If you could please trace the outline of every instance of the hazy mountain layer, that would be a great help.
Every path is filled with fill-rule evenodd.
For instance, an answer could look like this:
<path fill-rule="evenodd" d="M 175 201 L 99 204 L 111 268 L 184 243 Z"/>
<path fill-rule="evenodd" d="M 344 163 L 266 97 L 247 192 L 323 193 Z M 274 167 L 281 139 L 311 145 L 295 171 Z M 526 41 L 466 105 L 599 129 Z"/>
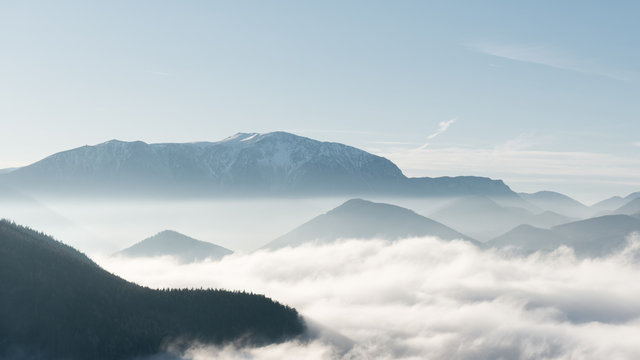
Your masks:
<path fill-rule="evenodd" d="M 497 247 L 513 247 L 520 252 L 527 253 L 538 251 L 548 251 L 553 250 L 563 245 L 573 248 L 578 256 L 598 257 L 605 256 L 623 248 L 627 243 L 627 238 L 631 233 L 640 232 L 640 218 L 624 215 L 610 215 L 572 222 L 547 229 L 542 229 L 526 225 L 522 225 L 488 242 L 487 245 Z"/>
<path fill-rule="evenodd" d="M 603 200 L 591 206 L 592 209 L 597 212 L 608 212 L 613 211 L 625 205 L 631 201 L 640 198 L 640 192 L 634 192 L 623 198 L 624 197 L 615 196 L 611 198 Z"/>
<path fill-rule="evenodd" d="M 113 255 L 131 257 L 143 257 L 172 256 L 184 263 L 200 261 L 207 259 L 216 260 L 233 253 L 233 251 L 209 242 L 201 241 L 187 236 L 171 230 L 165 230 Z"/>
<path fill-rule="evenodd" d="M 309 242 L 328 243 L 339 239 L 368 238 L 381 238 L 392 240 L 414 236 L 435 236 L 445 240 L 460 239 L 471 241 L 477 244 L 475 240 L 433 220 L 423 217 L 408 209 L 389 204 L 377 203 L 360 199 L 352 199 L 325 214 L 319 216 L 267 244 L 264 248 L 275 249 L 287 246 L 294 247 Z"/>
<path fill-rule="evenodd" d="M 0 320 L 0 359 L 124 359 L 155 354 L 162 351 L 162 347 L 174 342 L 196 340 L 207 343 L 219 343 L 227 341 L 243 341 L 249 343 L 266 343 L 279 341 L 303 332 L 304 324 L 294 309 L 283 306 L 263 296 L 217 290 L 153 290 L 130 283 L 105 271 L 81 253 L 40 233 L 2 220 L 0 224 Z"/>
<path fill-rule="evenodd" d="M 523 208 L 511 206 L 501 206 L 495 201 L 485 196 L 470 196 L 455 199 L 427 215 L 431 218 L 480 240 L 485 241 L 500 235 L 523 223 L 539 227 L 549 227 L 570 221 L 571 218 L 551 212 L 546 212 L 535 214 Z"/>
<path fill-rule="evenodd" d="M 632 200 L 614 211 L 614 214 L 617 214 L 632 215 L 640 213 L 640 198 L 635 198 L 637 199 Z"/>
<path fill-rule="evenodd" d="M 519 194 L 523 199 L 541 209 L 561 214 L 569 217 L 580 218 L 584 218 L 590 216 L 593 212 L 593 210 L 578 201 L 560 193 L 548 191 L 541 191 L 532 194 L 522 193 Z"/>
<path fill-rule="evenodd" d="M 389 194 L 431 196 L 446 196 L 452 194 L 479 194 L 518 198 L 503 182 L 479 177 L 408 178 L 389 160 L 343 144 L 319 141 L 283 132 L 275 132 L 264 134 L 250 134 L 240 133 L 219 142 L 147 144 L 143 142 L 124 142 L 115 140 L 93 146 L 86 146 L 55 154 L 33 164 L 0 176 L 0 180 L 31 191 L 48 193 L 162 195 L 225 195 L 229 196 L 270 195 L 308 195 Z"/>

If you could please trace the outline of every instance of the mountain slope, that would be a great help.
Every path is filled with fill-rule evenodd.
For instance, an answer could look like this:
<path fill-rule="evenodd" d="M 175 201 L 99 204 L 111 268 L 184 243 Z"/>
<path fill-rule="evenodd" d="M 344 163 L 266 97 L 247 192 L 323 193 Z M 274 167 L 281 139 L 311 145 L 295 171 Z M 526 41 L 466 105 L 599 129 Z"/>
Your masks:
<path fill-rule="evenodd" d="M 552 228 L 553 231 L 567 238 L 567 244 L 575 249 L 578 255 L 593 256 L 603 256 L 620 249 L 626 245 L 626 240 L 628 235 L 634 232 L 640 232 L 640 219 L 624 215 L 608 215 L 560 225 Z"/>
<path fill-rule="evenodd" d="M 619 196 L 615 196 L 611 198 L 603 200 L 591 206 L 592 209 L 597 212 L 602 213 L 606 212 L 613 211 L 623 206 L 633 200 L 640 198 L 640 192 L 635 192 L 630 194 L 623 198 Z"/>
<path fill-rule="evenodd" d="M 579 219 L 569 217 L 562 215 L 556 213 L 551 211 L 547 211 L 535 215 L 528 220 L 527 219 L 527 224 L 532 225 L 537 227 L 548 228 L 559 225 L 575 221 Z"/>
<path fill-rule="evenodd" d="M 398 206 L 359 199 L 351 199 L 334 209 L 309 221 L 290 232 L 276 239 L 264 246 L 264 248 L 275 249 L 290 246 L 294 247 L 309 242 L 328 243 L 340 239 L 361 238 L 373 238 L 377 237 L 392 240 L 414 236 L 435 236 L 446 240 L 463 239 L 476 243 L 473 239 L 437 222 L 419 215 L 412 211 Z"/>
<path fill-rule="evenodd" d="M 471 196 L 458 198 L 454 200 L 428 215 L 431 218 L 480 240 L 488 240 L 502 234 L 518 225 L 526 223 L 535 218 L 535 215 L 529 211 L 522 208 L 514 207 L 505 207 L 501 206 L 493 200 L 485 196 Z M 539 223 L 545 219 L 541 217 L 536 219 L 536 225 L 543 226 Z"/>
<path fill-rule="evenodd" d="M 279 341 L 301 333 L 305 327 L 295 310 L 278 304 L 263 296 L 217 290 L 153 290 L 130 283 L 105 271 L 81 253 L 40 233 L 3 220 L 0 223 L 0 321 L 0 358 L 89 359 L 125 359 L 156 354 L 162 351 L 162 347 L 173 341 L 185 341 L 196 340 L 207 343 L 245 340 L 250 343 Z"/>
<path fill-rule="evenodd" d="M 626 204 L 615 210 L 613 213 L 616 214 L 632 215 L 640 213 L 640 198 L 635 198 L 637 199 L 632 200 Z"/>
<path fill-rule="evenodd" d="M 566 237 L 552 230 L 539 228 L 529 225 L 520 225 L 506 233 L 486 243 L 488 246 L 500 248 L 509 247 L 515 248 L 518 252 L 526 254 L 538 251 L 551 251 L 568 242 Z"/>
<path fill-rule="evenodd" d="M 640 232 L 640 219 L 624 215 L 608 215 L 564 224 L 547 229 L 541 229 L 526 225 L 522 225 L 488 242 L 487 245 L 498 248 L 511 247 L 522 253 L 529 253 L 537 251 L 551 251 L 562 245 L 573 248 L 577 256 L 584 257 L 595 257 L 606 256 L 627 246 L 627 238 L 631 233 Z"/>
<path fill-rule="evenodd" d="M 114 140 L 93 146 L 86 146 L 55 154 L 35 163 L 0 176 L 0 181 L 35 192 L 85 193 L 98 194 L 120 193 L 139 195 L 217 195 L 234 196 L 265 195 L 324 195 L 393 194 L 425 196 L 429 195 L 446 196 L 452 194 L 478 194 L 513 197 L 517 196 L 501 181 L 475 177 L 439 178 L 406 178 L 397 166 L 385 158 L 339 143 L 323 142 L 284 132 L 273 132 L 264 134 L 240 133 L 218 142 L 147 144 L 143 142 L 125 142 Z"/>
<path fill-rule="evenodd" d="M 208 242 L 197 240 L 187 236 L 171 230 L 166 230 L 157 234 L 120 251 L 114 255 L 118 256 L 133 257 L 143 257 L 172 256 L 184 263 L 202 261 L 209 258 L 210 259 L 216 260 L 233 253 L 233 251 L 217 245 Z"/>
<path fill-rule="evenodd" d="M 586 217 L 592 214 L 592 210 L 585 205 L 563 194 L 549 191 L 542 191 L 531 194 L 523 193 L 519 194 L 523 199 L 542 209 L 564 215 L 569 217 L 580 218 Z"/>

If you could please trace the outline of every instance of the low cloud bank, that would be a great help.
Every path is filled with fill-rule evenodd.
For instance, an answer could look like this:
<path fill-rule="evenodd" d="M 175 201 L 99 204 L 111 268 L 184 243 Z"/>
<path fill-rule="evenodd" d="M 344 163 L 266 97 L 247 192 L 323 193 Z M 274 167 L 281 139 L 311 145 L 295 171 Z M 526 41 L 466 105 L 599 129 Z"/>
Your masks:
<path fill-rule="evenodd" d="M 182 356 L 187 359 L 272 359 L 293 358 L 316 359 L 588 359 L 640 359 L 640 285 L 640 255 L 640 237 L 632 236 L 625 250 L 603 259 L 577 259 L 567 247 L 548 254 L 535 254 L 525 258 L 510 257 L 506 252 L 480 250 L 462 241 L 444 242 L 434 238 L 414 238 L 393 242 L 378 240 L 349 240 L 327 245 L 312 245 L 228 256 L 217 262 L 210 261 L 192 264 L 180 264 L 169 257 L 138 260 L 116 258 L 98 260 L 105 268 L 129 280 L 152 287 L 208 287 L 243 290 L 261 293 L 297 308 L 303 315 L 344 336 L 353 342 L 336 340 L 339 336 L 326 331 L 316 340 L 308 342 L 292 342 L 256 348 L 193 346 Z"/>

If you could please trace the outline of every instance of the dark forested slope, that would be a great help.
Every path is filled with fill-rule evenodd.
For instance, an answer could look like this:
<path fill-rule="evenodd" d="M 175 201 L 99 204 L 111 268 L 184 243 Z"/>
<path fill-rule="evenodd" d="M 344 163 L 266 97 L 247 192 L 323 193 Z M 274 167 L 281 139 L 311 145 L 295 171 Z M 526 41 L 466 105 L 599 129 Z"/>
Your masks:
<path fill-rule="evenodd" d="M 159 353 L 168 344 L 176 340 L 219 343 L 240 340 L 250 343 L 264 343 L 280 341 L 302 333 L 304 329 L 303 321 L 294 309 L 279 304 L 261 295 L 215 290 L 154 290 L 133 284 L 107 272 L 81 253 L 45 235 L 0 219 L 0 325 L 0 358 L 59 359 L 124 359 Z"/>

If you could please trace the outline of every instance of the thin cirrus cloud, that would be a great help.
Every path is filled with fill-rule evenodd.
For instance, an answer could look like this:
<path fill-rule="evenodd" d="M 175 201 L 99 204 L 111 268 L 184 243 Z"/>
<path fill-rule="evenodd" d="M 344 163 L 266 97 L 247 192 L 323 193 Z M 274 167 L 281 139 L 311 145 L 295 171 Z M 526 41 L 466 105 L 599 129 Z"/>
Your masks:
<path fill-rule="evenodd" d="M 586 74 L 594 75 L 622 81 L 630 81 L 634 78 L 632 74 L 607 68 L 599 64 L 592 63 L 576 59 L 548 46 L 540 45 L 520 45 L 506 44 L 484 43 L 467 45 L 471 50 L 484 54 L 520 62 L 542 65 L 559 69 Z"/>
<path fill-rule="evenodd" d="M 391 160 L 411 175 L 424 176 L 426 171 L 433 175 L 438 174 L 457 174 L 461 172 L 481 175 L 502 174 L 563 176 L 576 177 L 593 176 L 601 178 L 618 179 L 633 179 L 640 184 L 640 159 L 592 152 L 574 152 L 546 151 L 514 148 L 498 146 L 494 148 L 476 149 L 454 147 L 435 149 L 419 152 L 408 149 L 397 149 L 378 154 Z"/>
<path fill-rule="evenodd" d="M 431 140 L 437 137 L 448 130 L 450 126 L 456 122 L 458 118 L 453 118 L 451 119 L 446 121 L 442 121 L 439 123 L 439 127 L 437 131 L 427 137 L 428 140 Z M 429 142 L 426 142 L 418 148 L 418 150 L 422 150 L 427 148 L 429 146 Z"/>
<path fill-rule="evenodd" d="M 472 148 L 459 146 L 441 147 L 422 147 L 418 149 L 398 146 L 374 152 L 378 155 L 389 159 L 399 166 L 407 176 L 454 176 L 475 175 L 501 179 L 510 185 L 519 186 L 538 191 L 541 185 L 559 191 L 568 191 L 588 201 L 595 201 L 602 197 L 612 195 L 611 189 L 607 190 L 602 184 L 615 185 L 616 192 L 634 191 L 640 184 L 640 158 L 623 154 L 613 154 L 583 151 L 563 151 L 543 150 L 531 148 L 539 141 L 546 141 L 532 135 L 524 134 L 494 147 Z M 593 186 L 601 189 L 602 193 L 594 190 Z M 566 186 L 573 183 L 573 187 Z"/>

